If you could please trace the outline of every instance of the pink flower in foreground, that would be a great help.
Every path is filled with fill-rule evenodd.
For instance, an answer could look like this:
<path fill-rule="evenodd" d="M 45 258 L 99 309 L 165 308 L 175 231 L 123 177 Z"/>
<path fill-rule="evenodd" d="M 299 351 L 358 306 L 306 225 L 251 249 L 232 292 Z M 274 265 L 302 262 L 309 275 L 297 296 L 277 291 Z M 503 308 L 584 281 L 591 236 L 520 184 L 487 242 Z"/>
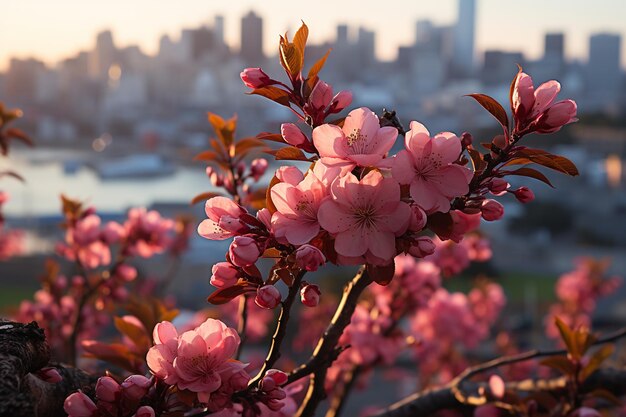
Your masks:
<path fill-rule="evenodd" d="M 323 163 L 330 166 L 339 166 L 346 171 L 350 171 L 356 166 L 377 166 L 390 150 L 395 142 L 399 131 L 393 127 L 380 127 L 378 118 L 370 109 L 362 107 L 351 111 L 346 118 L 342 128 L 336 125 L 326 124 L 319 126 L 313 130 L 313 142 L 319 153 Z"/>
<path fill-rule="evenodd" d="M 69 417 L 91 417 L 97 411 L 97 407 L 93 401 L 89 397 L 83 393 L 79 391 L 71 394 L 65 399 L 64 404 L 64 409 L 68 416 Z"/>
<path fill-rule="evenodd" d="M 231 359 L 239 346 L 240 340 L 237 332 L 220 321 L 210 318 L 194 329 L 179 335 L 171 323 L 165 321 L 158 324 L 155 328 L 153 334 L 155 344 L 149 351 L 147 355 L 147 362 L 150 369 L 157 377 L 162 379 L 168 384 L 172 385 L 176 384 L 180 390 L 186 389 L 196 393 L 200 402 L 207 403 L 212 393 L 220 389 L 224 381 L 222 375 L 231 375 L 234 367 L 238 371 L 243 369 L 246 365 Z"/>
<path fill-rule="evenodd" d="M 254 89 L 263 87 L 274 83 L 268 75 L 260 68 L 247 68 L 240 73 L 240 77 L 245 85 L 250 88 Z"/>
<path fill-rule="evenodd" d="M 332 199 L 325 200 L 319 207 L 318 218 L 321 226 L 335 237 L 335 249 L 338 254 L 347 257 L 357 257 L 376 258 L 384 264 L 390 262 L 397 253 L 395 239 L 406 231 L 411 219 L 412 211 L 408 204 L 400 201 L 400 186 L 393 178 L 385 178 L 377 171 L 372 171 L 359 181 L 353 174 L 349 173 L 336 179 L 331 186 L 332 192 Z"/>
<path fill-rule="evenodd" d="M 218 196 L 207 200 L 205 207 L 205 211 L 208 218 L 202 221 L 198 227 L 198 233 L 203 237 L 212 240 L 222 240 L 227 239 L 235 235 L 232 231 L 226 230 L 222 227 L 226 224 L 239 221 L 239 218 L 247 212 L 232 200 L 225 197 Z"/>
<path fill-rule="evenodd" d="M 278 240 L 296 245 L 302 245 L 311 241 L 320 232 L 320 226 L 318 220 L 318 210 L 321 203 L 329 194 L 328 187 L 331 180 L 339 174 L 339 169 L 330 169 L 318 162 L 313 170 L 308 171 L 307 175 L 297 182 L 297 174 L 291 170 L 283 170 L 284 177 L 290 181 L 281 182 L 273 186 L 270 192 L 271 198 L 277 210 L 272 217 L 272 230 L 274 235 Z"/>
<path fill-rule="evenodd" d="M 527 74 L 520 71 L 514 82 L 512 100 L 512 111 L 515 118 L 515 127 L 518 132 L 525 131 L 529 132 L 534 131 L 538 133 L 552 133 L 558 131 L 562 126 L 576 121 L 577 106 L 573 100 L 554 102 L 561 88 L 560 83 L 554 80 L 542 84 L 535 90 L 532 78 Z"/>
<path fill-rule="evenodd" d="M 253 265 L 258 259 L 261 254 L 261 250 L 254 239 L 248 236 L 236 236 L 229 248 L 229 256 L 233 264 L 240 267 L 245 267 Z"/>
<path fill-rule="evenodd" d="M 301 246 L 297 249 L 295 253 L 296 261 L 297 266 L 301 269 L 309 271 L 315 271 L 326 263 L 326 259 L 323 253 L 317 248 L 311 245 L 306 244 Z"/>
<path fill-rule="evenodd" d="M 439 133 L 432 138 L 426 128 L 420 123 L 412 121 L 410 130 L 405 137 L 406 150 L 400 151 L 392 161 L 392 175 L 401 184 L 410 184 L 410 193 L 413 200 L 428 213 L 439 211 L 446 212 L 450 209 L 450 200 L 455 197 L 466 194 L 469 190 L 468 184 L 472 177 L 472 171 L 454 163 L 459 157 L 461 153 L 461 143 L 459 138 L 452 133 L 448 132 Z"/>

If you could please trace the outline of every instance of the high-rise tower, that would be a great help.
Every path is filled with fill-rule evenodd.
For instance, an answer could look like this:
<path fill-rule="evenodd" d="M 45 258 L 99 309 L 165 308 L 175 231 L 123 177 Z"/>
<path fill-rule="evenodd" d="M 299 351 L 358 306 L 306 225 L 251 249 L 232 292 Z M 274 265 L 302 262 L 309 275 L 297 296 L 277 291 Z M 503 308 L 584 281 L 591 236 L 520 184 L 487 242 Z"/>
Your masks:
<path fill-rule="evenodd" d="M 245 62 L 249 64 L 255 63 L 256 65 L 260 65 L 264 58 L 263 47 L 263 19 L 252 11 L 241 18 L 241 55 Z"/>
<path fill-rule="evenodd" d="M 461 75 L 471 74 L 475 67 L 475 31 L 476 9 L 476 0 L 458 0 L 458 17 L 454 32 L 454 46 L 453 65 L 455 73 Z"/>

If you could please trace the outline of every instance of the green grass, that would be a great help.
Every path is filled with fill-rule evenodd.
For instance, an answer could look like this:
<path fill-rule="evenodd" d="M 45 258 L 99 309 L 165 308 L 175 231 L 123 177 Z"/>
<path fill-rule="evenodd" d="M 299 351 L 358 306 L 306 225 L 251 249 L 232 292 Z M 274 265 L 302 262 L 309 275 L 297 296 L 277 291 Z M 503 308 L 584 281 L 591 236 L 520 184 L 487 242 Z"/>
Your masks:
<path fill-rule="evenodd" d="M 36 289 L 25 287 L 19 287 L 3 285 L 0 291 L 0 310 L 5 310 L 11 307 L 17 307 L 21 301 L 26 300 L 32 300 L 33 295 Z"/>
<path fill-rule="evenodd" d="M 548 302 L 554 300 L 554 286 L 556 282 L 556 277 L 550 275 L 534 274 L 528 274 L 516 272 L 502 272 L 498 278 L 491 279 L 500 284 L 503 288 L 509 302 L 522 302 L 530 293 L 540 302 Z M 472 277 L 465 276 L 449 278 L 444 281 L 444 286 L 451 291 L 459 291 L 467 293 L 472 288 L 473 284 Z"/>

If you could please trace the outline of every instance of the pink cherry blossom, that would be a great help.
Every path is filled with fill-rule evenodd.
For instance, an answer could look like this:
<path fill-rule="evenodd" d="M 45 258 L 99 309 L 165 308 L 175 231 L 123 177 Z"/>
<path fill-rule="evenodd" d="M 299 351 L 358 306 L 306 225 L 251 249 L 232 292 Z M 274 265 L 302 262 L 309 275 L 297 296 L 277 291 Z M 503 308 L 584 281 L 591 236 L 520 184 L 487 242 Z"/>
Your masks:
<path fill-rule="evenodd" d="M 97 411 L 97 407 L 93 401 L 89 397 L 83 393 L 79 391 L 71 394 L 65 399 L 64 404 L 64 409 L 68 416 L 69 417 L 90 417 L 94 415 Z"/>
<path fill-rule="evenodd" d="M 494 200 L 484 200 L 481 206 L 481 212 L 482 218 L 488 221 L 495 221 L 500 219 L 504 214 L 504 207 L 498 202 Z"/>
<path fill-rule="evenodd" d="M 313 142 L 318 151 L 322 161 L 325 165 L 342 167 L 344 172 L 350 171 L 356 166 L 377 166 L 390 150 L 395 142 L 399 131 L 393 127 L 380 127 L 378 117 L 369 109 L 363 107 L 350 112 L 346 118 L 342 128 L 335 125 L 327 124 L 316 127 L 313 131 Z"/>
<path fill-rule="evenodd" d="M 281 135 L 286 143 L 293 146 L 300 147 L 304 145 L 309 143 L 309 141 L 302 131 L 295 124 L 291 123 L 283 123 L 281 126 Z"/>
<path fill-rule="evenodd" d="M 339 174 L 339 169 L 330 169 L 318 162 L 313 170 L 309 170 L 306 176 L 296 182 L 296 173 L 290 172 L 289 181 L 280 182 L 272 187 L 270 194 L 277 211 L 272 215 L 272 230 L 274 235 L 279 241 L 286 242 L 296 245 L 302 245 L 311 241 L 320 232 L 320 226 L 318 220 L 318 212 L 320 204 L 329 194 L 328 190 L 331 179 Z"/>
<path fill-rule="evenodd" d="M 432 138 L 426 128 L 422 124 L 413 121 L 409 132 L 405 135 L 405 145 L 406 149 L 399 152 L 392 161 L 392 175 L 401 184 L 409 184 L 411 198 L 423 209 L 428 213 L 439 211 L 446 212 L 450 209 L 450 200 L 457 196 L 465 195 L 469 190 L 468 184 L 472 177 L 472 171 L 454 163 L 459 157 L 461 153 L 461 143 L 459 138 L 452 133 L 448 132 L 439 133 Z"/>
<path fill-rule="evenodd" d="M 263 87 L 275 83 L 261 68 L 247 68 L 241 72 L 240 77 L 245 85 L 250 88 L 254 89 Z"/>
<path fill-rule="evenodd" d="M 308 245 L 303 245 L 298 248 L 295 253 L 296 263 L 298 266 L 300 268 L 307 271 L 315 271 L 326 263 L 326 259 L 322 252 L 317 248 L 313 246 L 306 244 Z"/>
<path fill-rule="evenodd" d="M 523 186 L 518 189 L 512 192 L 520 203 L 525 204 L 533 201 L 535 197 L 535 196 L 532 190 L 527 187 Z"/>
<path fill-rule="evenodd" d="M 246 213 L 244 209 L 233 201 L 225 197 L 218 196 L 207 200 L 205 207 L 205 211 L 208 218 L 202 221 L 198 227 L 198 233 L 203 237 L 212 240 L 223 240 L 235 236 L 233 232 L 224 229 L 223 226 L 230 221 L 237 222 L 242 215 Z"/>
<path fill-rule="evenodd" d="M 271 309 L 275 308 L 280 304 L 281 300 L 281 294 L 275 286 L 271 285 L 266 285 L 258 288 L 256 297 L 255 298 L 255 303 L 260 307 L 266 309 Z"/>
<path fill-rule="evenodd" d="M 155 327 L 153 337 L 156 344 L 149 351 L 147 357 L 148 366 L 155 375 L 171 385 L 176 384 L 179 389 L 186 389 L 198 394 L 198 400 L 203 403 L 208 402 L 211 394 L 219 389 L 222 384 L 222 374 L 231 372 L 234 367 L 241 371 L 245 366 L 239 362 L 231 360 L 237 349 L 240 342 L 239 336 L 235 330 L 224 325 L 221 321 L 210 318 L 194 329 L 179 335 L 173 325 L 168 322 L 161 322 Z"/>
<path fill-rule="evenodd" d="M 220 262 L 213 265 L 212 270 L 212 275 L 210 281 L 211 285 L 220 288 L 230 287 L 236 284 L 240 274 L 239 270 L 234 266 L 227 262 Z"/>
<path fill-rule="evenodd" d="M 300 292 L 301 298 L 301 302 L 305 305 L 309 307 L 315 307 L 319 304 L 321 293 L 318 285 L 312 284 L 307 284 L 301 288 Z"/>
<path fill-rule="evenodd" d="M 249 236 L 236 236 L 229 248 L 229 256 L 232 263 L 237 266 L 242 267 L 252 266 L 258 259 L 262 252 L 255 240 L 255 239 Z"/>
<path fill-rule="evenodd" d="M 512 100 L 512 109 L 515 120 L 515 127 L 518 132 L 526 132 L 537 131 L 537 133 L 552 133 L 557 131 L 563 126 L 576 120 L 577 105 L 573 100 L 566 100 L 555 103 L 554 102 L 561 88 L 560 83 L 554 80 L 542 84 L 535 90 L 532 78 L 527 74 L 520 71 L 514 82 Z"/>
<path fill-rule="evenodd" d="M 153 210 L 149 211 L 144 208 L 134 208 L 129 211 L 127 220 L 124 224 L 126 231 L 126 250 L 130 255 L 148 258 L 157 253 L 161 253 L 167 248 L 171 241 L 169 233 L 174 227 L 174 222 L 169 219 L 163 218 L 158 212 Z"/>
<path fill-rule="evenodd" d="M 332 185 L 332 199 L 328 199 L 319 206 L 318 218 L 321 226 L 335 237 L 335 249 L 338 254 L 348 257 L 360 257 L 364 256 L 381 260 L 383 264 L 390 262 L 397 253 L 396 249 L 395 238 L 401 235 L 407 230 L 412 213 L 409 205 L 400 200 L 400 186 L 393 178 L 385 178 L 377 171 L 372 171 L 359 181 L 351 172 L 336 179 Z"/>

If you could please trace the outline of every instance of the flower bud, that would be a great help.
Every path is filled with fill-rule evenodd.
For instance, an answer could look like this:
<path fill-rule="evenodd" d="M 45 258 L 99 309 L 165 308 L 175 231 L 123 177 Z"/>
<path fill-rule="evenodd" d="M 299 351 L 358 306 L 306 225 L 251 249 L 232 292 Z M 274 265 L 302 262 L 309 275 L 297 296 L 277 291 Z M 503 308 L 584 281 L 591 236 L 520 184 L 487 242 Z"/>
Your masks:
<path fill-rule="evenodd" d="M 266 171 L 268 167 L 268 163 L 267 159 L 263 158 L 255 158 L 251 163 L 250 169 L 252 177 L 253 177 L 255 181 L 258 181 L 260 178 Z"/>
<path fill-rule="evenodd" d="M 333 98 L 333 91 L 331 86 L 323 81 L 319 80 L 316 84 L 311 93 L 309 100 L 310 105 L 317 110 L 322 110 L 326 108 L 331 102 Z"/>
<path fill-rule="evenodd" d="M 88 396 L 83 393 L 79 391 L 69 395 L 64 402 L 64 409 L 68 416 L 69 417 L 90 417 L 94 415 L 97 411 L 97 407 L 94 403 Z"/>
<path fill-rule="evenodd" d="M 301 288 L 300 292 L 302 304 L 309 307 L 315 307 L 319 304 L 321 292 L 318 286 L 314 284 L 308 284 Z"/>
<path fill-rule="evenodd" d="M 136 279 L 137 275 L 137 269 L 132 266 L 125 264 L 120 264 L 115 270 L 115 276 L 121 279 L 126 282 L 130 282 Z"/>
<path fill-rule="evenodd" d="M 212 270 L 212 275 L 210 281 L 211 285 L 217 288 L 221 288 L 230 287 L 235 285 L 238 279 L 239 271 L 231 264 L 227 262 L 220 262 L 213 265 Z"/>
<path fill-rule="evenodd" d="M 501 195 L 508 189 L 509 185 L 509 183 L 505 180 L 501 178 L 494 178 L 488 183 L 488 188 L 491 193 L 495 195 Z"/>
<path fill-rule="evenodd" d="M 108 244 L 112 244 L 117 242 L 123 238 L 126 234 L 125 229 L 122 225 L 116 222 L 111 221 L 106 224 L 102 230 L 101 235 L 104 242 Z"/>
<path fill-rule="evenodd" d="M 418 258 L 422 258 L 430 255 L 434 253 L 436 247 L 433 241 L 429 237 L 425 236 L 420 236 L 413 241 L 411 246 L 408 251 L 411 255 Z"/>
<path fill-rule="evenodd" d="M 523 186 L 513 192 L 513 193 L 518 201 L 524 204 L 528 203 L 534 200 L 535 197 L 533 191 L 527 187 Z"/>
<path fill-rule="evenodd" d="M 275 381 L 277 385 L 281 386 L 286 383 L 288 379 L 288 375 L 284 372 L 276 369 L 271 369 L 267 371 L 266 376 L 271 378 Z"/>
<path fill-rule="evenodd" d="M 63 379 L 61 375 L 56 368 L 52 367 L 45 367 L 36 372 L 36 376 L 40 379 L 48 383 L 55 383 L 59 382 Z"/>
<path fill-rule="evenodd" d="M 254 239 L 248 236 L 236 236 L 230 246 L 229 251 L 230 260 L 235 265 L 241 267 L 245 267 L 253 265 L 257 260 L 261 254 L 261 253 Z"/>
<path fill-rule="evenodd" d="M 281 301 L 281 295 L 279 291 L 272 285 L 267 285 L 257 289 L 257 294 L 255 298 L 255 302 L 259 307 L 267 309 L 273 309 L 278 306 Z"/>
<path fill-rule="evenodd" d="M 121 388 L 119 384 L 111 377 L 106 376 L 98 379 L 96 386 L 96 393 L 98 400 L 109 402 L 115 402 L 117 394 L 121 392 Z"/>
<path fill-rule="evenodd" d="M 282 182 L 286 182 L 292 185 L 298 185 L 299 182 L 303 180 L 304 177 L 302 172 L 296 167 L 292 166 L 282 166 L 278 168 L 275 174 L 278 180 Z"/>
<path fill-rule="evenodd" d="M 305 144 L 309 143 L 308 139 L 296 125 L 292 123 L 283 123 L 281 126 L 281 135 L 285 142 L 290 145 L 297 147 L 299 147 Z"/>
<path fill-rule="evenodd" d="M 152 384 L 152 380 L 142 375 L 131 375 L 124 380 L 121 385 L 122 390 L 124 395 L 128 398 L 135 400 L 139 400 L 144 397 L 147 393 Z"/>
<path fill-rule="evenodd" d="M 473 136 L 468 132 L 463 132 L 461 136 L 461 143 L 464 148 L 466 148 L 473 144 Z"/>
<path fill-rule="evenodd" d="M 271 229 L 271 221 L 272 213 L 266 208 L 264 208 L 258 211 L 257 210 L 256 216 L 257 220 L 258 220 L 264 224 L 267 229 Z"/>
<path fill-rule="evenodd" d="M 503 380 L 500 376 L 493 374 L 489 379 L 488 385 L 490 389 L 493 396 L 500 399 L 504 397 L 505 391 L 505 385 Z"/>
<path fill-rule="evenodd" d="M 488 200 L 483 201 L 481 208 L 481 214 L 483 219 L 487 221 L 493 221 L 498 220 L 502 217 L 504 213 L 504 209 L 502 205 L 498 202 L 494 200 Z"/>
<path fill-rule="evenodd" d="M 411 205 L 412 215 L 410 219 L 409 230 L 417 232 L 421 231 L 425 226 L 427 221 L 427 217 L 424 211 L 420 207 L 416 205 Z"/>
<path fill-rule="evenodd" d="M 269 76 L 260 69 L 262 68 L 247 68 L 239 74 L 244 84 L 248 87 L 254 89 L 259 88 L 273 84 L 273 83 Z"/>
<path fill-rule="evenodd" d="M 326 259 L 322 252 L 317 248 L 311 245 L 306 244 L 301 246 L 297 249 L 295 254 L 296 262 L 297 266 L 301 269 L 308 271 L 316 271 L 320 266 L 325 265 Z"/>
<path fill-rule="evenodd" d="M 137 410 L 134 416 L 135 417 L 155 417 L 155 412 L 153 408 L 149 406 L 142 406 L 137 409 Z"/>
<path fill-rule="evenodd" d="M 347 90 L 343 90 L 334 96 L 331 107 L 331 113 L 336 113 L 340 112 L 351 104 L 353 97 L 351 92 Z"/>

